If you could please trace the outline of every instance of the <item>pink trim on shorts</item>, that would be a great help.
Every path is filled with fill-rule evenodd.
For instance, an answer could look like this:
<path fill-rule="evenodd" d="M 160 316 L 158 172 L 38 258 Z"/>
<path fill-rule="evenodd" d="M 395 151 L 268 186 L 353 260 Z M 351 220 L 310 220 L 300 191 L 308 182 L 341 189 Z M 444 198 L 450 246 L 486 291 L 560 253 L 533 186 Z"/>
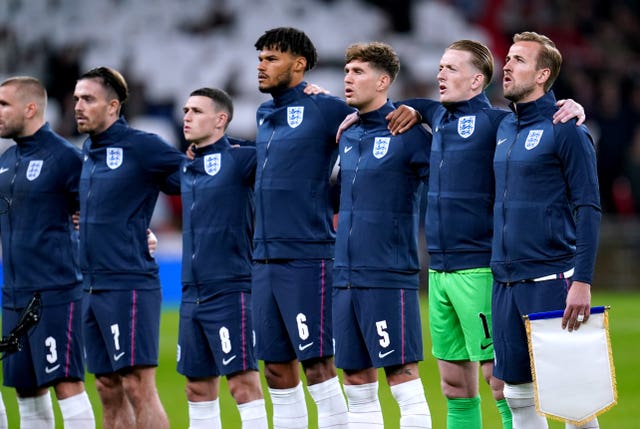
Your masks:
<path fill-rule="evenodd" d="M 131 321 L 132 319 L 131 326 L 131 348 L 130 352 L 131 354 L 130 363 L 131 367 L 135 365 L 135 330 L 136 324 L 137 302 L 137 291 L 133 289 L 132 294 L 132 298 Z"/>
<path fill-rule="evenodd" d="M 69 317 L 66 335 L 67 337 L 67 343 L 65 355 L 65 377 L 69 377 L 70 365 L 70 357 L 71 351 L 73 319 L 74 302 L 71 302 L 69 306 Z"/>

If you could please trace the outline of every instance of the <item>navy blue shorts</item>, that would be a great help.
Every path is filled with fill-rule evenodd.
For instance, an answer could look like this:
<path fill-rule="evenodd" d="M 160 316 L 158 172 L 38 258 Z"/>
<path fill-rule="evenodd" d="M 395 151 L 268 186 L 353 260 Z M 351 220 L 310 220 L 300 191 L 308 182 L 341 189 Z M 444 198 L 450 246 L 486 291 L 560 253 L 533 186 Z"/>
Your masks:
<path fill-rule="evenodd" d="M 336 367 L 348 370 L 359 370 L 373 367 L 377 368 L 388 367 L 421 361 L 423 357 L 423 348 L 418 289 L 378 288 L 359 288 L 334 288 L 333 297 L 333 329 L 335 333 L 336 357 Z"/>
<path fill-rule="evenodd" d="M 521 316 L 535 312 L 559 310 L 565 309 L 569 283 L 567 278 L 537 282 L 529 281 L 513 283 L 508 286 L 504 283 L 494 281 L 492 299 L 493 335 L 495 357 L 493 374 L 498 378 L 511 384 L 531 382 L 532 378 L 530 361 L 525 326 Z"/>
<path fill-rule="evenodd" d="M 225 375 L 252 370 L 257 370 L 258 366 L 254 351 L 254 338 L 252 326 L 252 313 L 251 294 L 244 292 L 230 292 L 199 303 L 182 301 L 180 308 L 180 318 L 177 359 L 177 371 L 181 374 L 191 378 L 198 378 Z"/>
<path fill-rule="evenodd" d="M 83 316 L 87 366 L 89 372 L 99 375 L 113 373 L 126 368 L 137 366 L 158 366 L 159 330 L 162 298 L 160 288 L 151 290 L 104 290 L 85 293 L 83 304 Z"/>
<path fill-rule="evenodd" d="M 57 381 L 70 380 L 84 380 L 84 371 L 81 311 L 81 300 L 76 300 L 68 303 L 42 307 L 41 320 L 28 337 L 22 339 L 23 349 L 16 353 L 9 355 L 2 361 L 4 385 L 20 389 L 29 389 L 54 385 Z M 7 336 L 13 327 L 15 327 L 22 311 L 2 308 L 2 335 Z"/>
<path fill-rule="evenodd" d="M 259 359 L 269 362 L 285 362 L 295 359 L 302 361 L 314 358 L 333 356 L 333 346 L 331 326 L 331 298 L 333 262 L 329 260 L 292 260 L 278 263 L 254 263 L 252 281 L 252 292 L 254 316 L 254 328 L 256 332 L 256 352 Z"/>

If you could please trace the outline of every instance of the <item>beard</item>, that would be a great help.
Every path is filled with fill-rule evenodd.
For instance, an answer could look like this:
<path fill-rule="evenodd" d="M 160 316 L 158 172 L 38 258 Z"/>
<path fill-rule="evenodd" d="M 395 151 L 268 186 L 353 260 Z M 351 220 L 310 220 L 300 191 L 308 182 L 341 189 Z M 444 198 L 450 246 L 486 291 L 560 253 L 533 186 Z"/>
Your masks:
<path fill-rule="evenodd" d="M 517 103 L 525 98 L 533 92 L 535 88 L 534 84 L 527 86 L 522 86 L 514 85 L 509 89 L 504 91 L 504 97 L 512 102 Z"/>
<path fill-rule="evenodd" d="M 0 127 L 0 138 L 9 139 L 13 140 L 14 139 L 21 136 L 24 131 L 25 127 L 24 120 L 19 123 L 14 122 L 11 124 L 6 123 Z"/>
<path fill-rule="evenodd" d="M 259 91 L 263 93 L 267 93 L 272 94 L 280 92 L 285 89 L 289 88 L 293 79 L 292 77 L 291 68 L 290 68 L 276 76 L 273 83 L 269 86 L 259 86 Z"/>

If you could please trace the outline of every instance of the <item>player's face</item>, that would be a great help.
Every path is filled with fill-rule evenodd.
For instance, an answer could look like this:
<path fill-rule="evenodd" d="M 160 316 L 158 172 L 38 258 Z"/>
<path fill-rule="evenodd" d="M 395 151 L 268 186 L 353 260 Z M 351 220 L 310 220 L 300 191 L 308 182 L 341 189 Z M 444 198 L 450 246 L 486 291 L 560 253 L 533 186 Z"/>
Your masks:
<path fill-rule="evenodd" d="M 77 82 L 74 93 L 75 108 L 74 109 L 78 133 L 98 134 L 107 129 L 113 122 L 114 109 L 117 109 L 117 101 L 109 99 L 108 92 L 98 79 L 82 79 Z"/>
<path fill-rule="evenodd" d="M 527 102 L 537 98 L 539 94 L 533 94 L 539 87 L 537 81 L 541 71 L 537 69 L 537 59 L 539 51 L 541 47 L 537 42 L 527 41 L 521 41 L 513 44 L 510 48 L 505 60 L 505 64 L 503 68 L 503 91 L 504 97 L 514 102 Z"/>
<path fill-rule="evenodd" d="M 360 113 L 364 113 L 374 110 L 378 107 L 376 102 L 377 98 L 380 94 L 381 77 L 382 73 L 378 70 L 374 69 L 368 62 L 363 62 L 359 60 L 354 60 L 345 65 L 345 75 L 344 79 L 345 93 L 345 99 L 348 105 L 352 106 L 358 109 Z"/>
<path fill-rule="evenodd" d="M 18 97 L 17 90 L 17 86 L 11 84 L 0 87 L 0 137 L 11 139 L 21 136 L 25 128 L 25 117 L 27 105 Z"/>
<path fill-rule="evenodd" d="M 183 132 L 185 139 L 189 142 L 198 145 L 204 142 L 212 141 L 216 129 L 216 125 L 219 121 L 219 114 L 215 109 L 214 104 L 211 98 L 204 96 L 191 96 L 184 105 L 183 110 L 184 114 L 183 119 Z"/>
<path fill-rule="evenodd" d="M 440 103 L 451 103 L 465 101 L 469 100 L 475 96 L 474 85 L 476 89 L 478 84 L 477 79 L 483 79 L 483 76 L 472 63 L 473 58 L 471 52 L 452 49 L 447 49 L 440 60 L 439 69 L 437 76 L 440 99 Z"/>
<path fill-rule="evenodd" d="M 282 52 L 278 50 L 270 49 L 265 48 L 259 52 L 258 77 L 259 91 L 265 93 L 273 93 L 292 86 L 293 78 L 293 69 L 296 57 L 287 52 Z"/>

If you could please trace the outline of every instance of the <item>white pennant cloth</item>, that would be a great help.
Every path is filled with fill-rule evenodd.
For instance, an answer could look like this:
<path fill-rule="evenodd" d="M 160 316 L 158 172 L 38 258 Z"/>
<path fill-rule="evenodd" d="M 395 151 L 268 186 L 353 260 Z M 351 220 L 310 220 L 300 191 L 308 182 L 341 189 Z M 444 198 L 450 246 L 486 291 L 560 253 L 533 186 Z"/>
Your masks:
<path fill-rule="evenodd" d="M 528 340 L 537 411 L 552 419 L 564 421 L 580 426 L 613 407 L 617 401 L 616 381 L 608 327 L 608 307 L 593 307 L 587 322 L 581 324 L 579 329 L 571 332 L 561 328 L 562 311 L 535 313 L 524 316 Z"/>

